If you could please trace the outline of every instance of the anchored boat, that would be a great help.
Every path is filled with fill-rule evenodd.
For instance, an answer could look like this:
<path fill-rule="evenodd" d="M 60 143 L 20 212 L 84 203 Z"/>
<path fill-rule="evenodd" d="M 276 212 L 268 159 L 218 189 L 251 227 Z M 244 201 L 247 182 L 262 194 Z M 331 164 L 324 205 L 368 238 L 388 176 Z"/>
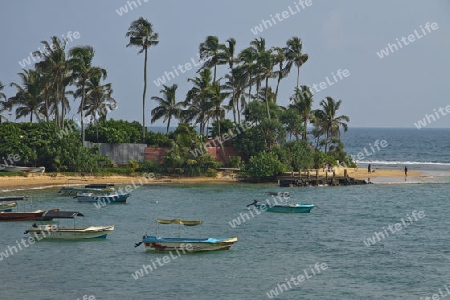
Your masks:
<path fill-rule="evenodd" d="M 201 220 L 192 221 L 188 220 L 172 219 L 168 220 L 164 219 L 157 219 L 157 229 L 156 236 L 144 235 L 142 241 L 134 245 L 136 247 L 143 243 L 146 249 L 152 251 L 171 251 L 180 250 L 188 252 L 210 251 L 221 250 L 228 250 L 237 241 L 237 237 L 223 238 L 184 238 L 180 237 L 176 238 L 164 238 L 158 236 L 158 230 L 159 224 L 176 224 L 186 226 L 195 226 L 203 224 Z"/>
<path fill-rule="evenodd" d="M 102 238 L 106 238 L 107 234 L 114 230 L 114 226 L 75 226 L 75 219 L 73 226 L 62 226 L 53 224 L 49 225 L 39 225 L 35 224 L 29 229 L 24 232 L 26 234 L 32 234 L 39 240 L 43 238 L 50 239 L 79 239 Z M 68 211 L 62 211 L 58 212 L 50 212 L 46 215 L 55 219 L 74 219 L 77 217 L 83 217 L 84 215 L 78 212 Z"/>
<path fill-rule="evenodd" d="M 276 204 L 272 205 L 268 203 L 264 203 L 257 201 L 259 200 L 254 200 L 254 202 L 246 206 L 248 207 L 252 205 L 253 205 L 257 208 L 263 211 L 271 212 L 286 213 L 308 213 L 316 206 L 313 204 L 304 204 L 300 203 L 296 204 L 287 202 L 280 204 Z"/>

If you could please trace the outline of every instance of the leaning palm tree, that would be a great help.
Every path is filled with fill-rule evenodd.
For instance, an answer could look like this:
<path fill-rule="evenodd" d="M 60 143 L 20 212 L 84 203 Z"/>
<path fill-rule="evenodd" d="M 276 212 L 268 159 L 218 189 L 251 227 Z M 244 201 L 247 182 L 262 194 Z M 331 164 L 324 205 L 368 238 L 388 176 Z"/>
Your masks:
<path fill-rule="evenodd" d="M 285 55 L 288 62 L 287 68 L 288 67 L 289 71 L 294 63 L 297 67 L 297 86 L 295 87 L 299 88 L 299 84 L 300 68 L 308 59 L 308 54 L 306 54 L 302 53 L 302 42 L 300 38 L 298 37 L 293 37 L 286 42 L 286 47 L 282 49 L 285 51 Z"/>
<path fill-rule="evenodd" d="M 140 47 L 138 54 L 144 53 L 144 79 L 143 102 L 143 119 L 142 123 L 143 129 L 143 135 L 142 139 L 145 140 L 146 127 L 145 126 L 145 102 L 147 83 L 147 51 L 151 46 L 155 46 L 159 44 L 158 37 L 159 35 L 153 31 L 153 26 L 146 18 L 140 17 L 139 19 L 132 22 L 125 37 L 129 37 L 129 43 L 127 47 L 131 46 Z"/>
<path fill-rule="evenodd" d="M 315 120 L 315 124 L 321 128 L 321 132 L 326 135 L 325 136 L 324 144 L 325 148 L 325 152 L 327 152 L 328 145 L 334 138 L 340 139 L 340 130 L 341 126 L 346 132 L 348 130 L 348 126 L 347 122 L 351 121 L 347 115 L 335 116 L 340 107 L 342 100 L 335 101 L 332 97 L 327 97 L 320 102 L 321 109 L 317 110 L 315 113 L 317 120 Z"/>
<path fill-rule="evenodd" d="M 277 79 L 277 83 L 275 93 L 275 101 L 276 103 L 277 99 L 279 88 L 280 83 L 283 78 L 287 77 L 290 71 L 290 69 L 286 64 L 285 66 L 286 61 L 286 57 L 284 52 L 282 48 L 278 47 L 273 47 L 272 50 L 273 54 L 274 64 L 278 66 L 278 70 L 274 71 L 274 74 Z"/>
<path fill-rule="evenodd" d="M 166 133 L 169 133 L 170 124 L 172 117 L 178 118 L 181 116 L 182 108 L 182 102 L 176 103 L 176 91 L 178 87 L 177 83 L 169 87 L 163 84 L 164 89 L 160 90 L 160 93 L 163 94 L 163 97 L 159 97 L 155 96 L 151 97 L 152 100 L 158 101 L 159 105 L 151 111 L 152 118 L 150 123 L 154 123 L 155 121 L 164 117 L 163 123 L 167 122 L 167 126 Z"/>
<path fill-rule="evenodd" d="M 78 111 L 80 114 L 81 121 L 82 143 L 84 145 L 85 138 L 84 121 L 84 110 L 82 109 L 84 106 L 86 95 L 86 89 L 88 81 L 91 77 L 100 75 L 102 79 L 106 79 L 107 75 L 107 71 L 103 68 L 92 66 L 92 61 L 95 53 L 93 47 L 89 46 L 80 46 L 72 48 L 69 52 L 70 57 L 74 59 L 77 62 L 74 65 L 74 70 L 73 75 L 77 89 L 74 93 L 74 97 L 76 98 L 80 97 L 81 99 Z"/>
<path fill-rule="evenodd" d="M 13 107 L 18 106 L 15 111 L 16 115 L 16 119 L 30 115 L 30 123 L 34 122 L 33 121 L 33 116 L 34 114 L 39 122 L 40 120 L 40 116 L 42 116 L 41 109 L 43 105 L 44 101 L 42 94 L 44 83 L 40 72 L 35 70 L 23 70 L 23 72 L 18 74 L 22 81 L 20 85 L 14 82 L 9 85 L 17 89 L 16 95 L 8 99 L 8 103 L 4 106 L 9 107 Z"/>
<path fill-rule="evenodd" d="M 107 112 L 116 109 L 116 103 L 115 99 L 111 96 L 113 92 L 111 87 L 111 83 L 102 84 L 101 81 L 103 77 L 101 73 L 97 73 L 88 79 L 86 86 L 86 96 L 84 106 L 82 109 L 86 111 L 86 116 L 89 116 L 91 120 L 93 120 L 96 126 L 96 130 L 97 140 L 98 142 L 98 126 L 100 121 L 106 119 Z"/>
<path fill-rule="evenodd" d="M 309 120 L 313 119 L 314 115 L 312 110 L 313 98 L 313 94 L 308 86 L 302 85 L 301 89 L 295 88 L 295 94 L 290 98 L 291 102 L 288 108 L 296 110 L 301 118 L 303 123 L 302 139 L 306 141 L 307 139 L 307 125 Z"/>

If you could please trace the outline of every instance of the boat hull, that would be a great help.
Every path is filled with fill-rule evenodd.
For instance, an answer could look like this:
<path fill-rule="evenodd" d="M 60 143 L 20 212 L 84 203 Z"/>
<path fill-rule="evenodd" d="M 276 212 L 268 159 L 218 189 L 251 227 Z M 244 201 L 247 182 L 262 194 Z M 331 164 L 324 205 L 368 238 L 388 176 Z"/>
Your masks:
<path fill-rule="evenodd" d="M 3 170 L 9 172 L 19 172 L 38 173 L 44 173 L 45 171 L 45 167 L 29 167 L 11 166 L 5 166 Z"/>
<path fill-rule="evenodd" d="M 0 221 L 32 221 L 36 220 L 41 221 L 48 221 L 52 220 L 52 218 L 46 217 L 45 214 L 48 211 L 37 210 L 39 211 L 29 212 L 0 212 Z M 52 209 L 54 210 L 49 210 L 52 211 L 59 211 L 59 209 Z"/>
<path fill-rule="evenodd" d="M 64 196 L 74 196 L 78 194 L 79 193 L 92 193 L 95 195 L 103 195 L 106 193 L 115 192 L 114 188 L 108 188 L 104 189 L 98 188 L 91 188 L 71 187 L 63 187 L 57 192 Z"/>
<path fill-rule="evenodd" d="M 78 194 L 77 197 L 78 202 L 93 202 L 112 203 L 125 203 L 130 194 L 126 194 L 102 195 L 92 195 L 92 193 L 88 193 L 91 195 L 88 195 Z"/>
<path fill-rule="evenodd" d="M 114 226 L 100 226 L 78 227 L 60 227 L 56 225 L 40 225 L 36 227 L 32 227 L 26 232 L 38 239 L 84 239 L 101 238 L 105 238 L 110 232 L 114 230 Z"/>
<path fill-rule="evenodd" d="M 232 245 L 237 241 L 237 237 L 227 238 L 217 238 L 219 239 L 211 238 L 202 239 L 192 238 L 161 238 L 153 236 L 148 236 L 142 240 L 147 251 L 174 251 L 193 252 L 210 251 L 225 250 L 229 250 Z"/>
<path fill-rule="evenodd" d="M 11 212 L 13 208 L 17 206 L 17 202 L 12 201 L 10 202 L 0 202 L 0 211 L 7 212 Z"/>
<path fill-rule="evenodd" d="M 255 204 L 256 207 L 261 210 L 269 212 L 286 213 L 310 213 L 310 212 L 315 206 L 312 204 L 305 204 L 283 205 L 272 205 L 272 206 L 265 204 Z"/>

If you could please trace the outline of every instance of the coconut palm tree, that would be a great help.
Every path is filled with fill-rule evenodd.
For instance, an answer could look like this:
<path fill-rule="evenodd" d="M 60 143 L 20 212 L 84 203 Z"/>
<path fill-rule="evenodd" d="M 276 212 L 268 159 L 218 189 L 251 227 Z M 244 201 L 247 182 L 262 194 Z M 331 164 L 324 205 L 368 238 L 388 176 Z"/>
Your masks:
<path fill-rule="evenodd" d="M 89 78 L 86 83 L 86 96 L 83 109 L 82 109 L 86 111 L 86 116 L 90 116 L 91 120 L 93 120 L 96 125 L 96 130 L 97 140 L 98 142 L 98 128 L 99 122 L 106 120 L 106 118 L 108 111 L 114 110 L 117 104 L 115 100 L 112 96 L 113 91 L 111 87 L 111 83 L 102 84 L 101 81 L 103 77 L 102 73 L 98 72 Z"/>
<path fill-rule="evenodd" d="M 42 96 L 42 92 L 44 85 L 43 79 L 39 71 L 33 70 L 23 70 L 23 72 L 18 74 L 21 79 L 21 85 L 14 83 L 9 84 L 17 89 L 16 95 L 8 99 L 7 107 L 13 107 L 18 106 L 15 111 L 16 115 L 16 119 L 30 115 L 30 123 L 34 122 L 33 121 L 33 116 L 34 114 L 39 122 L 42 115 L 41 111 L 44 101 Z"/>
<path fill-rule="evenodd" d="M 246 88 L 248 84 L 248 77 L 246 73 L 247 70 L 244 64 L 233 69 L 231 73 L 224 76 L 228 80 L 223 86 L 225 90 L 230 91 L 232 95 L 229 104 L 228 102 L 228 107 L 233 107 L 233 112 L 234 122 L 240 124 L 240 116 L 242 111 L 245 107 L 246 102 L 244 96 Z"/>
<path fill-rule="evenodd" d="M 321 109 L 315 111 L 316 120 L 314 121 L 315 125 L 319 127 L 322 134 L 325 134 L 324 147 L 325 145 L 325 152 L 327 152 L 328 146 L 333 139 L 340 139 L 340 128 L 342 127 L 345 133 L 348 129 L 348 125 L 347 122 L 351 121 L 347 115 L 336 116 L 336 114 L 342 104 L 342 100 L 335 101 L 332 97 L 327 97 L 320 102 Z"/>
<path fill-rule="evenodd" d="M 288 62 L 287 68 L 288 67 L 289 71 L 294 64 L 297 66 L 297 86 L 295 87 L 299 88 L 299 84 L 300 68 L 308 59 L 308 54 L 306 54 L 302 53 L 302 42 L 300 38 L 298 37 L 293 37 L 286 42 L 286 47 L 282 49 L 285 51 L 285 55 Z"/>
<path fill-rule="evenodd" d="M 250 46 L 240 52 L 238 56 L 238 58 L 239 62 L 244 63 L 240 66 L 243 68 L 242 76 L 245 76 L 245 81 L 247 81 L 249 90 L 248 93 L 248 101 L 246 102 L 250 103 L 251 102 L 252 92 L 252 87 L 254 83 L 253 78 L 253 77 L 256 72 L 256 66 L 257 68 L 256 61 L 257 55 Z"/>
<path fill-rule="evenodd" d="M 0 113 L 1 113 L 6 110 L 8 110 L 7 104 L 7 100 L 6 96 L 3 92 L 0 92 Z M 6 117 L 0 114 L 0 124 L 2 123 L 2 119 L 8 120 Z M 2 82 L 0 80 L 0 91 L 2 91 L 4 88 L 4 86 Z"/>
<path fill-rule="evenodd" d="M 145 126 L 145 101 L 147 85 L 147 54 L 148 50 L 151 46 L 155 46 L 159 44 L 158 38 L 159 34 L 153 31 L 153 25 L 146 19 L 140 16 L 140 18 L 132 22 L 125 37 L 129 37 L 129 43 L 126 47 L 133 46 L 140 48 L 138 54 L 144 53 L 144 79 L 143 102 L 143 116 L 142 120 L 143 132 L 142 140 L 145 141 L 145 134 L 147 130 Z"/>
<path fill-rule="evenodd" d="M 221 51 L 219 55 L 220 57 L 221 63 L 227 63 L 229 67 L 229 74 L 233 74 L 235 59 L 236 61 L 235 55 L 236 41 L 233 37 L 226 40 L 226 44 L 218 45 Z M 234 81 L 228 81 L 228 84 L 231 84 L 231 99 L 229 103 L 231 107 L 233 112 L 234 121 L 236 124 L 236 113 L 237 115 L 239 97 L 236 97 L 234 85 Z"/>
<path fill-rule="evenodd" d="M 211 103 L 212 105 L 210 113 L 209 112 L 210 117 L 215 118 L 217 124 L 218 132 L 219 137 L 221 137 L 221 122 L 225 116 L 225 111 L 223 107 L 223 102 L 229 95 L 228 93 L 222 92 L 222 88 L 219 83 L 220 82 L 216 82 L 212 84 L 210 89 L 211 93 Z M 220 138 L 219 142 L 222 152 L 223 160 L 226 161 L 226 157 L 224 147 Z"/>
<path fill-rule="evenodd" d="M 155 121 L 164 117 L 163 123 L 167 122 L 167 126 L 166 133 L 169 133 L 170 124 L 172 117 L 180 118 L 182 110 L 182 102 L 176 103 L 176 91 L 178 87 L 177 83 L 169 87 L 163 84 L 164 89 L 160 90 L 160 93 L 163 94 L 163 97 L 159 97 L 155 96 L 151 97 L 152 100 L 158 101 L 159 105 L 152 110 L 151 113 L 152 116 L 151 123 L 154 123 Z"/>
<path fill-rule="evenodd" d="M 277 99 L 279 88 L 280 83 L 283 78 L 287 77 L 290 71 L 290 68 L 289 68 L 285 65 L 286 61 L 286 57 L 283 49 L 279 47 L 273 47 L 272 50 L 273 54 L 274 64 L 278 66 L 278 70 L 273 72 L 275 76 L 277 79 L 277 83 L 275 93 L 275 101 L 276 103 Z"/>
<path fill-rule="evenodd" d="M 264 52 L 259 54 L 257 61 L 259 67 L 261 79 L 266 81 L 265 82 L 265 96 L 266 108 L 268 117 L 270 120 L 269 99 L 268 95 L 269 89 L 269 78 L 273 78 L 274 74 L 273 69 L 275 64 L 275 60 L 270 50 L 268 50 Z"/>
<path fill-rule="evenodd" d="M 264 38 L 260 37 L 259 39 L 254 39 L 250 44 L 250 49 L 254 54 L 256 63 L 255 68 L 253 73 L 255 78 L 256 84 L 256 94 L 259 95 L 260 88 L 261 84 L 261 81 L 265 79 L 265 78 L 264 74 L 265 70 L 261 71 L 261 64 L 266 62 L 266 56 L 268 51 L 266 48 L 266 43 Z"/>
<path fill-rule="evenodd" d="M 82 141 L 83 146 L 85 139 L 84 120 L 84 111 L 83 109 L 85 101 L 86 95 L 86 89 L 88 81 L 91 77 L 100 75 L 102 79 L 106 79 L 107 75 L 107 71 L 103 68 L 92 66 L 92 61 L 95 53 L 93 47 L 89 46 L 80 46 L 72 48 L 69 52 L 69 56 L 74 59 L 76 63 L 74 64 L 73 75 L 77 89 L 74 93 L 75 98 L 81 97 L 80 105 L 79 106 L 78 111 L 80 114 L 81 123 Z"/>
<path fill-rule="evenodd" d="M 36 63 L 36 69 L 40 71 L 48 81 L 48 86 L 44 87 L 43 90 L 51 91 L 51 94 L 47 95 L 51 101 L 49 109 L 55 116 L 55 122 L 57 126 L 64 128 L 64 118 L 66 114 L 71 108 L 66 96 L 66 88 L 72 79 L 72 72 L 74 65 L 74 60 L 66 58 L 65 49 L 67 42 L 66 40 L 61 41 L 58 37 L 54 36 L 51 39 L 51 45 L 46 41 L 41 42 L 44 46 L 44 52 L 37 51 L 32 54 L 44 60 Z M 61 111 L 59 108 L 59 104 L 61 104 Z"/>
<path fill-rule="evenodd" d="M 313 94 L 308 86 L 302 85 L 301 89 L 295 88 L 294 95 L 290 99 L 290 104 L 288 108 L 296 110 L 302 119 L 303 125 L 302 140 L 307 140 L 307 127 L 308 121 L 314 117 L 314 114 L 312 110 L 313 98 Z"/>
<path fill-rule="evenodd" d="M 211 88 L 212 84 L 211 71 L 208 69 L 203 69 L 196 78 L 190 78 L 187 80 L 193 82 L 194 86 L 189 90 L 187 94 L 186 99 L 183 104 L 187 109 L 184 114 L 184 121 L 189 122 L 195 119 L 195 124 L 200 124 L 200 134 L 205 135 L 205 131 L 206 125 L 209 120 L 209 116 L 208 113 L 213 106 L 210 100 L 211 96 Z"/>
<path fill-rule="evenodd" d="M 206 69 L 214 68 L 213 79 L 213 83 L 217 82 L 216 81 L 216 73 L 217 65 L 223 64 L 227 63 L 225 55 L 221 51 L 221 45 L 219 44 L 219 40 L 217 36 L 207 36 L 204 42 L 200 44 L 199 49 L 200 57 L 201 61 L 206 60 L 201 69 Z"/>

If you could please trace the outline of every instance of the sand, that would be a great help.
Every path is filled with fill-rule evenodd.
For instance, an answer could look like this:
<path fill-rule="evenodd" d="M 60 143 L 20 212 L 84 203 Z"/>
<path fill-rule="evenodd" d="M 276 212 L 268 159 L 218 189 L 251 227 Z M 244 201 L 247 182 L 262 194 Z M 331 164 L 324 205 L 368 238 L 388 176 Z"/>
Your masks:
<path fill-rule="evenodd" d="M 210 183 L 232 183 L 237 181 L 236 177 L 219 172 L 218 177 L 214 178 L 208 177 L 183 177 L 165 176 L 157 179 L 153 178 L 145 179 L 139 175 L 133 176 L 113 176 L 97 177 L 91 176 L 79 177 L 50 174 L 31 174 L 27 177 L 16 176 L 10 177 L 0 177 L 0 191 L 28 188 L 62 186 L 70 184 L 72 185 L 77 184 L 81 185 L 99 183 L 111 183 L 125 185 L 134 183 L 138 184 L 140 180 L 145 183 Z M 369 174 L 367 169 L 358 169 L 360 170 L 347 169 L 348 176 L 357 179 L 368 180 L 369 177 L 372 181 L 377 178 L 383 178 L 387 179 L 391 178 L 400 181 L 405 178 L 404 170 L 380 169 L 376 168 L 374 172 Z M 421 176 L 422 172 L 412 171 L 408 171 L 408 178 Z M 344 168 L 335 168 L 336 172 L 336 176 L 343 176 L 344 172 Z M 68 180 L 72 178 L 77 178 L 83 180 Z M 322 169 L 318 175 L 323 175 Z"/>

